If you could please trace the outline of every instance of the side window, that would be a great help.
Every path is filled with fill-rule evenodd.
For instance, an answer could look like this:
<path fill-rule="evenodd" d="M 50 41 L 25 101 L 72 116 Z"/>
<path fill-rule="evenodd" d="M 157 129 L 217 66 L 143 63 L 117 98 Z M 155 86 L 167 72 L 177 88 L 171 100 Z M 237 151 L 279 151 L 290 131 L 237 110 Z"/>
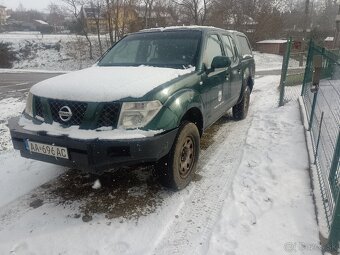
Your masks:
<path fill-rule="evenodd" d="M 246 37 L 238 35 L 239 36 L 237 36 L 240 43 L 240 48 L 242 55 L 251 55 L 252 53 L 249 43 Z"/>
<path fill-rule="evenodd" d="M 234 45 L 231 37 L 226 35 L 223 35 L 222 37 L 223 43 L 226 53 L 226 55 L 230 58 L 232 62 L 235 62 L 236 60 L 236 55 Z"/>
<path fill-rule="evenodd" d="M 221 43 L 217 35 L 210 35 L 208 38 L 204 56 L 204 60 L 203 62 L 207 68 L 210 68 L 211 66 L 212 61 L 215 56 L 222 56 L 223 54 L 222 50 Z"/>

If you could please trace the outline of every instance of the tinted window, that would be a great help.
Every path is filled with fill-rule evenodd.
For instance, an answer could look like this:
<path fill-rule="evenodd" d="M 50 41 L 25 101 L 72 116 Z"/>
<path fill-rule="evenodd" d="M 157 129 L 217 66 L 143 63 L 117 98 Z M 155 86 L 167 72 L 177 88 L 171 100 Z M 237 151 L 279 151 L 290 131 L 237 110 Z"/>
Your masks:
<path fill-rule="evenodd" d="M 135 66 L 142 65 L 166 67 L 181 68 L 186 68 L 190 66 L 196 66 L 201 36 L 201 32 L 197 31 L 165 31 L 161 32 L 144 33 L 131 35 L 126 37 L 115 45 L 103 58 L 99 63 L 100 66 Z"/>
<path fill-rule="evenodd" d="M 240 44 L 240 48 L 242 55 L 250 55 L 252 54 L 250 46 L 248 41 L 246 37 L 242 36 L 239 36 L 238 34 L 238 39 Z"/>
<path fill-rule="evenodd" d="M 226 53 L 226 54 L 232 61 L 236 61 L 236 55 L 233 41 L 231 37 L 226 35 L 223 35 L 222 38 L 224 46 Z"/>
<path fill-rule="evenodd" d="M 222 56 L 223 54 L 222 50 L 221 43 L 217 35 L 210 35 L 208 38 L 204 56 L 204 61 L 203 61 L 206 67 L 209 69 L 211 66 L 212 61 L 215 56 Z"/>

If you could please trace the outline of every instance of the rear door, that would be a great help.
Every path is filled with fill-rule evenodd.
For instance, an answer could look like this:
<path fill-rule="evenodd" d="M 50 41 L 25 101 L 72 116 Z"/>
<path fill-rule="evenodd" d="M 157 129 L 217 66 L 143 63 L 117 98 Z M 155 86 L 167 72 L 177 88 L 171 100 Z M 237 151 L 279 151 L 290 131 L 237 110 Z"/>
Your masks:
<path fill-rule="evenodd" d="M 231 61 L 231 65 L 228 71 L 227 76 L 227 77 L 230 81 L 231 86 L 230 87 L 230 93 L 228 94 L 228 98 L 226 98 L 226 100 L 234 102 L 239 98 L 241 92 L 242 82 L 242 73 L 241 62 L 236 48 L 234 39 L 228 34 L 222 34 L 222 39 L 224 47 L 226 54 L 230 59 Z"/>
<path fill-rule="evenodd" d="M 238 34 L 235 36 L 238 42 L 238 49 L 240 57 L 240 67 L 242 71 L 242 80 L 247 81 L 249 77 L 253 75 L 254 73 L 254 62 L 251 47 L 249 42 L 246 36 L 242 34 Z"/>

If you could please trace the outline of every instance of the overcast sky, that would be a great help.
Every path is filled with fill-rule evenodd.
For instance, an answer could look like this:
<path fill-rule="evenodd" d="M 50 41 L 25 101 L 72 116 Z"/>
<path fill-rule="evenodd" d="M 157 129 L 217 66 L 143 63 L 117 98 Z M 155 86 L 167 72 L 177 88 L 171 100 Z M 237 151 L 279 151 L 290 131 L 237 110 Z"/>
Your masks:
<path fill-rule="evenodd" d="M 35 9 L 41 11 L 47 11 L 47 6 L 48 6 L 50 2 L 58 3 L 60 1 L 58 0 L 0 0 L 0 4 L 5 6 L 10 9 L 14 9 L 15 10 L 19 5 L 21 3 L 25 9 Z"/>

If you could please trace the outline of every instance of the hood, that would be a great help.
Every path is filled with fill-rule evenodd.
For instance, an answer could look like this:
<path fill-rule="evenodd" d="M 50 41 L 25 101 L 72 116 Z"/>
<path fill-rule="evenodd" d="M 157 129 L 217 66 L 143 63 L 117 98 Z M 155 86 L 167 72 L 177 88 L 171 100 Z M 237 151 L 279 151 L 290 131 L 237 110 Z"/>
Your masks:
<path fill-rule="evenodd" d="M 31 93 L 37 96 L 55 99 L 90 102 L 105 102 L 114 101 L 129 97 L 138 98 L 143 96 L 153 89 L 180 76 L 193 72 L 195 68 L 183 69 L 163 68 L 146 66 L 130 67 L 105 67 L 95 66 L 93 67 L 55 77 L 38 83 L 31 88 Z"/>

